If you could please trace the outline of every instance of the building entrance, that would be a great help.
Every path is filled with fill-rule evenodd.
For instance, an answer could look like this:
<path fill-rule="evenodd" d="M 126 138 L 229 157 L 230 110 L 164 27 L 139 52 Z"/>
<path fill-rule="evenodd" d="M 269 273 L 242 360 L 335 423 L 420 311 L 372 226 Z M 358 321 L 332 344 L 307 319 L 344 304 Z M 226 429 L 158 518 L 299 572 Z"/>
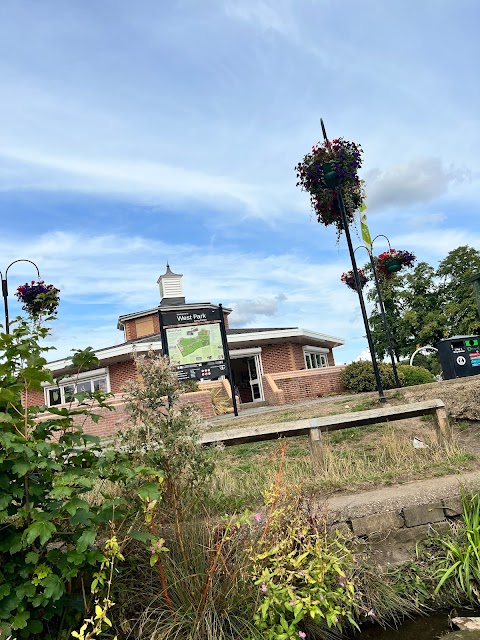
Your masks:
<path fill-rule="evenodd" d="M 242 403 L 250 403 L 264 400 L 262 381 L 262 371 L 260 354 L 236 356 L 234 352 L 230 352 L 231 367 L 235 382 L 235 385 Z"/>

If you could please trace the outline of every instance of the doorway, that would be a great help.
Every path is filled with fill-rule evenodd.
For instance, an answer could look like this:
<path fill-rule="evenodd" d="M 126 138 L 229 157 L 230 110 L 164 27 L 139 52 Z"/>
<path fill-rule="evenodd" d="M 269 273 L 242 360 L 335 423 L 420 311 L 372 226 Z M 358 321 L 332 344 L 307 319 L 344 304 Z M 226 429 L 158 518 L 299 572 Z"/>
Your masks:
<path fill-rule="evenodd" d="M 262 381 L 262 370 L 260 354 L 238 356 L 231 352 L 230 354 L 231 366 L 235 382 L 240 398 L 241 404 L 264 401 L 264 397 Z"/>

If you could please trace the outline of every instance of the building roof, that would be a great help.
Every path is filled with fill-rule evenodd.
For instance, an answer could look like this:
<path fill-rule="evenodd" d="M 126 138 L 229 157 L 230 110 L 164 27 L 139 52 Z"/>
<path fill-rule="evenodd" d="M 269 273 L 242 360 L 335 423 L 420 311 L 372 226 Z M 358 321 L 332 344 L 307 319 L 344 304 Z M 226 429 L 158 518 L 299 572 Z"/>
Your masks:
<path fill-rule="evenodd" d="M 227 341 L 231 350 L 284 342 L 288 340 L 305 346 L 320 346 L 331 348 L 345 344 L 343 339 L 296 327 L 287 328 L 237 328 L 227 329 Z M 152 335 L 132 340 L 113 346 L 96 350 L 95 353 L 99 359 L 101 365 L 113 364 L 117 362 L 128 360 L 133 352 L 140 353 L 152 350 L 158 351 L 162 350 L 161 334 L 157 333 Z M 49 368 L 58 375 L 68 370 L 72 360 L 68 358 L 49 362 Z"/>
<path fill-rule="evenodd" d="M 164 304 L 147 310 L 130 313 L 119 316 L 117 324 L 117 329 L 124 330 L 124 323 L 129 320 L 156 314 L 159 310 L 166 311 L 165 306 L 168 306 L 168 311 L 185 311 L 192 310 L 196 308 L 213 308 L 217 309 L 219 305 L 215 305 L 209 302 L 197 303 L 181 303 L 176 304 L 175 303 L 166 305 Z M 232 308 L 222 307 L 224 312 L 228 315 L 232 312 Z"/>

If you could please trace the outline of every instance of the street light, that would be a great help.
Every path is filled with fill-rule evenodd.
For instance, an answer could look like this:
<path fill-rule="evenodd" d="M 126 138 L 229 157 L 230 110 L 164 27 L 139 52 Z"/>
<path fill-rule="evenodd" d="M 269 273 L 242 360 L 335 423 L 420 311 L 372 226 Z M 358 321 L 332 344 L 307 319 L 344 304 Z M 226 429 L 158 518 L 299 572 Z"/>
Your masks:
<path fill-rule="evenodd" d="M 9 268 L 14 264 L 20 262 L 27 262 L 33 265 L 37 272 L 38 279 L 40 279 L 40 273 L 37 265 L 33 261 L 25 259 L 19 259 L 14 261 L 8 265 L 5 271 L 5 278 L 0 270 L 0 273 L 2 284 L 2 294 L 4 302 L 5 324 L 5 330 L 6 334 L 9 334 L 9 323 L 8 300 L 8 283 L 7 279 L 8 273 Z"/>
<path fill-rule="evenodd" d="M 352 264 L 355 282 L 358 295 L 368 343 L 380 402 L 386 402 L 378 365 L 376 359 L 373 341 L 370 329 L 360 280 L 348 223 L 343 194 L 343 190 L 341 186 L 337 186 L 335 189 L 339 206 L 342 224 L 345 234 Z M 320 120 L 323 135 L 327 147 L 330 148 L 330 143 L 327 136 L 324 124 L 323 119 Z"/>
<path fill-rule="evenodd" d="M 401 388 L 401 385 L 398 377 L 398 373 L 395 361 L 390 332 L 380 287 L 377 275 L 376 265 L 373 256 L 373 242 L 379 237 L 385 237 L 390 247 L 390 243 L 387 237 L 382 234 L 378 234 L 371 242 L 372 250 L 369 250 L 365 245 L 361 245 L 355 249 L 354 254 L 359 248 L 364 248 L 368 253 L 372 270 L 379 303 L 379 306 L 382 317 L 385 332 L 387 339 L 388 349 L 392 365 L 395 382 L 397 388 Z"/>

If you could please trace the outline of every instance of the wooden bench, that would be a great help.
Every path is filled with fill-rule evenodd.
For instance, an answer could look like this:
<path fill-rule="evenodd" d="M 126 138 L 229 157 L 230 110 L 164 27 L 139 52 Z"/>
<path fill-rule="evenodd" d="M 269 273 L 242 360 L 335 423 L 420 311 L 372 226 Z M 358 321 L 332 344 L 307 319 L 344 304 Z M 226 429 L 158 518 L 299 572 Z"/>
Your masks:
<path fill-rule="evenodd" d="M 323 464 L 323 457 L 322 432 L 332 431 L 416 417 L 424 415 L 432 415 L 438 442 L 443 445 L 451 440 L 451 429 L 444 403 L 439 398 L 425 401 L 401 405 L 385 407 L 353 413 L 339 414 L 316 418 L 251 427 L 238 428 L 206 433 L 199 440 L 200 445 L 208 445 L 219 443 L 229 446 L 251 442 L 256 442 L 284 437 L 292 437 L 302 435 L 309 435 L 311 453 L 314 460 L 317 464 Z"/>

